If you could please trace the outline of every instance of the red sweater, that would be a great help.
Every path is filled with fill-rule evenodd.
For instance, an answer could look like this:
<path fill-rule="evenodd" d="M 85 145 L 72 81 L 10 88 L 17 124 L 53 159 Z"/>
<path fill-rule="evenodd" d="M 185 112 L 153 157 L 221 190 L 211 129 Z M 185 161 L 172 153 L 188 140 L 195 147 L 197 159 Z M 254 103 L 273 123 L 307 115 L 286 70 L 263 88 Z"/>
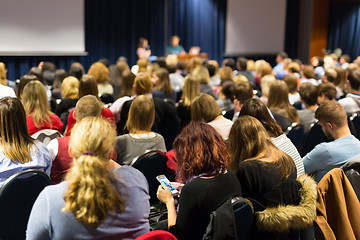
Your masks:
<path fill-rule="evenodd" d="M 50 117 L 51 125 L 48 123 L 46 123 L 42 125 L 38 128 L 34 124 L 32 116 L 28 115 L 26 117 L 27 125 L 30 136 L 41 130 L 46 129 L 51 129 L 59 131 L 62 135 L 63 129 L 63 124 L 60 119 L 56 114 L 52 113 L 48 116 Z"/>
<path fill-rule="evenodd" d="M 75 109 L 74 109 L 69 113 L 68 118 L 68 122 L 65 133 L 65 136 L 70 136 L 71 132 L 71 130 L 75 124 L 76 123 L 75 116 Z M 113 114 L 109 108 L 103 108 L 102 113 L 101 111 L 101 116 L 102 118 L 108 120 L 115 128 L 115 119 Z"/>

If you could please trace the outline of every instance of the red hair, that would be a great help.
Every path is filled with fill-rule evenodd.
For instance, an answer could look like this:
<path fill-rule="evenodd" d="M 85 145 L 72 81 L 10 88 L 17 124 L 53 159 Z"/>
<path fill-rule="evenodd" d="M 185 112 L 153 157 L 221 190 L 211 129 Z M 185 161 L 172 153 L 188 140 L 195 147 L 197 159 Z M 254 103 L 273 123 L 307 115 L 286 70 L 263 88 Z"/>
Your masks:
<path fill-rule="evenodd" d="M 202 174 L 211 174 L 222 169 L 226 169 L 230 161 L 230 156 L 228 152 L 226 144 L 221 136 L 214 128 L 207 124 L 202 122 L 192 122 L 186 127 L 185 127 L 175 140 L 173 145 L 176 157 L 178 161 L 177 172 L 177 177 L 179 181 L 184 183 L 192 177 Z"/>

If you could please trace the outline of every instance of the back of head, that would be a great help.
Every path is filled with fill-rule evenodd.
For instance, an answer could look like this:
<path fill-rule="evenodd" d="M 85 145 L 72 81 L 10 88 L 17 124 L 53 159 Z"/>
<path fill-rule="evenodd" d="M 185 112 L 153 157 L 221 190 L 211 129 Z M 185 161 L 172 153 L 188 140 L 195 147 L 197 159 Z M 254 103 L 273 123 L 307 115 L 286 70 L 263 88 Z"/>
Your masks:
<path fill-rule="evenodd" d="M 318 96 L 321 96 L 323 94 L 330 100 L 332 100 L 336 98 L 337 91 L 335 85 L 333 83 L 329 82 L 324 82 L 318 85 Z"/>
<path fill-rule="evenodd" d="M 22 101 L 26 114 L 32 116 L 35 126 L 38 127 L 42 124 L 47 123 L 51 123 L 49 115 L 50 113 L 50 107 L 48 99 L 44 85 L 40 81 L 36 80 L 28 83 L 24 88 L 22 95 Z"/>
<path fill-rule="evenodd" d="M 182 130 L 182 132 L 178 135 L 173 144 L 176 157 L 178 161 L 177 172 L 177 176 L 181 182 L 186 183 L 188 180 L 201 174 L 213 174 L 224 172 L 228 166 L 230 158 L 226 145 L 220 134 L 212 127 L 206 123 L 198 122 L 192 122 Z"/>
<path fill-rule="evenodd" d="M 116 180 L 114 174 L 107 169 L 110 156 L 114 146 L 116 133 L 114 128 L 106 120 L 95 117 L 87 117 L 76 124 L 72 130 L 70 145 L 70 149 L 74 160 L 73 165 L 65 178 L 70 182 L 64 196 L 65 206 L 62 210 L 71 212 L 79 222 L 93 227 L 99 225 L 107 216 L 109 212 L 121 212 L 124 208 L 124 201 L 115 189 Z"/>
<path fill-rule="evenodd" d="M 231 79 L 233 80 L 235 84 L 240 83 L 245 83 L 249 82 L 247 77 L 243 75 L 239 74 L 235 76 Z"/>
<path fill-rule="evenodd" d="M 152 84 L 153 86 L 151 79 L 150 74 L 143 72 L 144 73 L 140 73 L 135 77 L 134 84 L 134 88 L 135 94 L 142 95 L 144 95 L 152 92 Z"/>
<path fill-rule="evenodd" d="M 109 72 L 108 68 L 102 63 L 100 62 L 96 62 L 92 64 L 88 72 L 88 75 L 93 76 L 97 83 L 103 83 L 109 80 Z"/>
<path fill-rule="evenodd" d="M 210 80 L 210 77 L 209 72 L 206 67 L 200 66 L 198 67 L 197 67 L 192 71 L 191 75 L 201 83 L 199 84 L 208 84 Z"/>
<path fill-rule="evenodd" d="M 206 123 L 210 122 L 216 118 L 218 116 L 222 114 L 222 112 L 216 101 L 213 97 L 208 94 L 201 93 L 198 97 L 195 98 L 191 104 L 191 119 L 193 122 L 198 121 L 205 121 Z"/>
<path fill-rule="evenodd" d="M 144 95 L 139 95 L 141 96 L 136 97 L 134 101 L 132 102 L 129 110 L 129 114 L 128 119 L 126 123 L 126 127 L 129 131 L 131 133 L 136 133 L 142 131 L 147 131 L 147 132 L 151 131 L 151 129 L 155 119 L 155 108 L 153 99 L 148 97 Z"/>
<path fill-rule="evenodd" d="M 121 89 L 119 97 L 127 96 L 131 96 L 134 95 L 133 88 L 134 82 L 136 75 L 132 73 L 129 69 L 128 69 L 124 71 L 122 75 Z"/>
<path fill-rule="evenodd" d="M 338 68 L 335 68 L 335 70 L 337 73 L 337 75 L 335 81 L 333 82 L 335 86 L 337 86 L 343 89 L 343 90 L 345 89 L 346 77 L 346 70 L 340 67 L 336 67 Z"/>
<path fill-rule="evenodd" d="M 337 77 L 337 73 L 335 69 L 329 69 L 325 71 L 325 75 L 328 82 L 334 83 L 335 82 Z"/>
<path fill-rule="evenodd" d="M 110 61 L 106 58 L 103 58 L 98 61 L 99 62 L 103 64 L 104 64 L 108 69 L 110 65 Z"/>
<path fill-rule="evenodd" d="M 288 93 L 289 92 L 286 83 L 280 80 L 275 80 L 270 86 L 268 102 L 268 106 L 270 109 L 275 108 L 283 108 L 284 105 L 289 104 Z"/>
<path fill-rule="evenodd" d="M 300 65 L 296 62 L 291 62 L 287 67 L 290 72 L 295 73 L 299 73 L 301 68 L 300 69 Z"/>
<path fill-rule="evenodd" d="M 243 104 L 246 100 L 251 99 L 253 96 L 253 90 L 251 84 L 248 82 L 239 82 L 241 83 L 236 83 L 233 90 L 235 99 L 236 99 L 241 103 Z"/>
<path fill-rule="evenodd" d="M 5 97 L 0 100 L 0 144 L 2 153 L 14 162 L 18 162 L 23 163 L 31 161 L 30 152 L 32 147 L 34 143 L 33 139 L 29 136 L 26 120 L 26 115 L 23 106 L 18 98 Z"/>
<path fill-rule="evenodd" d="M 208 70 L 209 72 L 209 76 L 212 77 L 217 73 L 217 69 L 215 65 L 211 64 L 208 62 L 205 64 L 205 66 Z"/>
<path fill-rule="evenodd" d="M 173 91 L 173 90 L 170 84 L 169 71 L 165 68 L 160 68 L 156 70 L 155 70 L 153 74 L 155 74 L 159 79 L 159 83 L 153 88 L 162 91 L 164 91 L 166 96 L 169 97 L 170 97 Z"/>
<path fill-rule="evenodd" d="M 308 82 L 302 83 L 299 88 L 299 93 L 301 98 L 304 102 L 306 104 L 310 106 L 316 105 L 317 103 L 318 91 L 316 86 L 311 83 Z"/>
<path fill-rule="evenodd" d="M 189 75 L 184 79 L 184 85 L 182 93 L 182 99 L 184 103 L 185 106 L 190 106 L 192 102 L 196 97 L 200 95 L 200 83 L 193 77 Z"/>
<path fill-rule="evenodd" d="M 85 73 L 85 71 L 81 63 L 77 62 L 75 62 L 71 64 L 69 72 L 69 75 L 72 76 L 76 77 L 79 81 L 81 78 Z"/>
<path fill-rule="evenodd" d="M 345 111 L 345 110 L 340 103 L 333 101 L 322 104 L 322 105 L 319 106 L 315 113 L 315 118 L 320 122 L 325 123 L 329 122 L 335 126 L 339 128 L 340 127 L 347 126 L 347 115 Z"/>
<path fill-rule="evenodd" d="M 201 66 L 202 65 L 201 60 L 199 57 L 195 57 L 191 58 L 191 59 L 187 61 L 186 67 L 186 71 L 189 73 L 190 73 L 196 68 Z"/>
<path fill-rule="evenodd" d="M 265 128 L 268 133 L 271 137 L 277 137 L 281 135 L 283 133 L 281 128 L 276 122 L 270 114 L 269 111 L 263 102 L 262 102 L 257 98 L 251 98 L 246 101 L 243 105 L 239 114 L 239 116 L 243 116 L 248 115 L 253 117 L 260 121 Z"/>
<path fill-rule="evenodd" d="M 65 69 L 57 69 L 55 72 L 55 74 L 53 86 L 55 88 L 57 88 L 61 86 L 61 84 L 66 77 L 68 77 L 68 75 Z"/>
<path fill-rule="evenodd" d="M 221 82 L 221 91 L 225 96 L 228 99 L 232 101 L 234 100 L 234 89 L 235 83 L 230 79 L 231 80 L 226 80 Z"/>
<path fill-rule="evenodd" d="M 233 71 L 235 68 L 235 60 L 232 58 L 227 58 L 223 60 L 223 62 L 222 67 L 226 67 L 226 66 L 231 68 Z"/>
<path fill-rule="evenodd" d="M 223 80 L 228 79 L 232 79 L 233 74 L 233 70 L 228 66 L 226 66 L 219 69 L 219 71 L 220 79 Z"/>
<path fill-rule="evenodd" d="M 303 74 L 306 79 L 310 79 L 315 77 L 315 74 L 313 66 L 309 65 L 306 65 L 303 70 Z"/>
<path fill-rule="evenodd" d="M 79 99 L 79 100 L 76 105 L 75 109 L 75 117 L 77 122 L 81 121 L 83 118 L 88 117 L 100 117 L 101 115 L 102 109 L 102 105 L 98 98 L 92 95 L 86 95 Z"/>
<path fill-rule="evenodd" d="M 149 61 L 145 58 L 142 58 L 137 61 L 138 68 L 139 66 L 138 73 L 147 72 L 148 62 Z"/>
<path fill-rule="evenodd" d="M 94 77 L 90 75 L 84 75 L 81 79 L 79 85 L 79 98 L 81 98 L 84 96 L 88 95 L 92 95 L 98 97 L 98 88 L 97 83 Z"/>
<path fill-rule="evenodd" d="M 121 74 L 123 74 L 125 70 L 129 70 L 129 64 L 128 66 L 127 62 L 122 61 L 118 61 L 116 65 Z"/>
<path fill-rule="evenodd" d="M 21 99 L 21 97 L 23 90 L 26 85 L 27 84 L 31 81 L 40 80 L 34 75 L 27 74 L 23 76 L 20 79 L 20 81 L 17 87 L 17 89 L 16 94 L 17 98 Z"/>
<path fill-rule="evenodd" d="M 262 95 L 268 97 L 269 95 L 270 87 L 272 84 L 272 83 L 276 82 L 276 80 L 275 76 L 269 74 L 264 76 L 261 79 L 261 89 Z"/>
<path fill-rule="evenodd" d="M 159 57 L 158 59 L 157 57 L 156 64 L 157 64 L 159 68 L 166 68 L 167 64 L 166 62 L 166 58 L 164 57 Z"/>
<path fill-rule="evenodd" d="M 354 70 L 356 71 L 350 71 L 349 76 L 348 74 L 348 78 L 350 85 L 351 88 L 356 91 L 360 91 L 360 71 Z"/>
<path fill-rule="evenodd" d="M 263 63 L 265 64 L 260 65 L 259 69 L 259 73 L 261 77 L 265 76 L 266 75 L 274 75 L 273 70 L 271 66 L 268 62 Z"/>
<path fill-rule="evenodd" d="M 0 62 L 0 84 L 6 85 L 7 83 L 7 73 L 6 75 L 7 71 L 6 66 L 3 62 Z"/>
<path fill-rule="evenodd" d="M 71 77 L 66 77 L 63 81 L 61 85 L 61 89 L 62 97 L 65 98 L 77 99 L 78 98 L 79 88 L 79 81 L 77 78 L 70 76 Z"/>
<path fill-rule="evenodd" d="M 282 60 L 286 58 L 288 58 L 288 54 L 287 53 L 282 51 L 283 52 L 279 52 L 277 55 L 277 57 L 280 57 L 281 59 Z"/>
<path fill-rule="evenodd" d="M 239 70 L 244 71 L 247 69 L 247 65 L 248 59 L 247 59 L 243 57 L 239 57 L 237 60 L 237 65 L 238 63 Z"/>
<path fill-rule="evenodd" d="M 35 75 L 40 82 L 44 82 L 41 70 L 37 67 L 32 67 L 29 72 L 28 75 Z"/>
<path fill-rule="evenodd" d="M 288 74 L 283 77 L 283 80 L 287 85 L 290 93 L 296 93 L 297 91 L 297 84 L 298 84 L 296 75 L 292 74 Z"/>

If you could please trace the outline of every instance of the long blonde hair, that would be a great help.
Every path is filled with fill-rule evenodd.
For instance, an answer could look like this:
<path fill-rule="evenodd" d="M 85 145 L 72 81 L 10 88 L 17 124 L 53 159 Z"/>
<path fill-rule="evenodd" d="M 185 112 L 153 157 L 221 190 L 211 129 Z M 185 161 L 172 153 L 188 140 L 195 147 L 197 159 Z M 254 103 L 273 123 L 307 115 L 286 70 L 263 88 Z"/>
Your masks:
<path fill-rule="evenodd" d="M 126 127 L 129 131 L 131 133 L 135 133 L 139 131 L 151 131 L 151 127 L 152 127 L 155 120 L 155 108 L 153 99 L 148 97 L 145 95 L 141 95 L 137 97 L 134 100 L 131 104 L 129 111 L 128 119 L 126 123 Z"/>
<path fill-rule="evenodd" d="M 0 84 L 2 84 L 6 86 L 7 84 L 7 72 L 5 64 L 2 62 L 0 62 Z"/>
<path fill-rule="evenodd" d="M 272 164 L 277 164 L 281 169 L 284 179 L 291 175 L 292 169 L 296 168 L 294 162 L 290 156 L 280 150 L 273 144 L 269 135 L 263 125 L 254 117 L 245 115 L 246 116 L 240 116 L 234 123 L 230 131 L 229 136 L 228 143 L 231 160 L 229 168 L 235 171 L 238 169 L 239 165 L 242 161 L 246 161 L 257 160 L 266 162 Z"/>
<path fill-rule="evenodd" d="M 200 82 L 195 79 L 195 78 L 191 76 L 187 76 L 184 80 L 184 85 L 182 95 L 182 99 L 184 103 L 184 106 L 190 106 L 192 102 L 196 97 L 200 95 Z"/>
<path fill-rule="evenodd" d="M 115 177 L 107 168 L 110 156 L 114 146 L 116 134 L 114 129 L 106 120 L 96 117 L 87 117 L 75 125 L 72 131 L 70 143 L 72 156 L 74 160 L 73 165 L 66 176 L 66 180 L 69 181 L 68 188 L 64 196 L 65 206 L 61 211 L 69 211 L 74 214 L 75 218 L 80 222 L 90 226 L 95 226 L 101 223 L 107 216 L 110 211 L 119 212 L 124 210 L 124 200 L 115 189 L 116 182 Z"/>
<path fill-rule="evenodd" d="M 36 80 L 28 83 L 24 88 L 21 96 L 24 107 L 26 114 L 32 116 L 34 124 L 38 129 L 42 124 L 47 123 L 51 125 L 50 113 L 51 115 L 50 107 L 48 99 L 44 85 L 40 81 Z"/>
<path fill-rule="evenodd" d="M 34 141 L 29 134 L 26 122 L 26 115 L 23 107 L 21 103 L 17 98 L 5 97 L 0 100 L 0 146 L 1 150 L 4 154 L 6 156 L 14 162 L 26 163 L 32 160 L 30 154 L 32 150 L 33 145 L 35 144 Z"/>

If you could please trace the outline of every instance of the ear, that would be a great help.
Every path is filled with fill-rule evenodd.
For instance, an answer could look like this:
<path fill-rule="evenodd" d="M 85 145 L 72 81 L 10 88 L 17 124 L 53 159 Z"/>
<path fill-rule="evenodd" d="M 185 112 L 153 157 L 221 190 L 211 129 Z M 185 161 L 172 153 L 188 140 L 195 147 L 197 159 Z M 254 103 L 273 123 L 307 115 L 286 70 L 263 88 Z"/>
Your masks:
<path fill-rule="evenodd" d="M 72 153 L 72 149 L 71 144 L 69 144 L 68 151 L 70 157 L 72 158 L 73 157 Z"/>
<path fill-rule="evenodd" d="M 328 129 L 329 127 L 332 131 L 334 127 L 332 123 L 328 122 L 326 124 L 328 127 Z"/>

